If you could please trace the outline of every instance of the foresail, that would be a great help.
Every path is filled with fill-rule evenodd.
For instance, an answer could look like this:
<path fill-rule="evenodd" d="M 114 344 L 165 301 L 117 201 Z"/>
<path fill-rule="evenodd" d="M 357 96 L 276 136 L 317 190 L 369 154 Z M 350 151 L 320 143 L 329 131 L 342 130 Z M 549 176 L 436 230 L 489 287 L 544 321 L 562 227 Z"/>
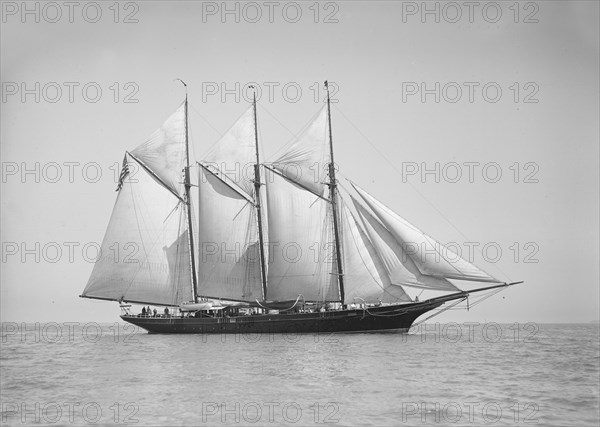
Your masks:
<path fill-rule="evenodd" d="M 404 252 L 414 263 L 420 272 L 424 275 L 439 277 L 449 279 L 484 282 L 501 282 L 459 256 L 444 245 L 436 241 L 392 211 L 363 190 L 354 185 L 355 189 L 389 232 L 401 246 Z"/>
<path fill-rule="evenodd" d="M 277 173 L 265 168 L 266 194 L 267 192 L 269 266 L 268 270 L 267 291 L 268 300 L 277 301 L 294 300 L 301 294 L 306 301 L 339 301 L 340 297 L 335 265 L 335 250 L 330 203 L 293 183 Z"/>
<path fill-rule="evenodd" d="M 229 186 L 219 178 L 200 166 L 198 216 L 198 294 L 202 296 L 229 298 L 234 300 L 249 301 L 262 300 L 262 286 L 260 268 L 260 258 L 257 227 L 256 210 L 250 201 Z"/>
<path fill-rule="evenodd" d="M 296 140 L 285 153 L 272 163 L 272 167 L 276 169 L 289 179 L 308 189 L 318 195 L 323 195 L 325 186 L 324 182 L 328 180 L 327 169 L 330 162 L 328 140 L 328 131 L 327 108 L 323 107 L 316 118 L 300 136 Z"/>
<path fill-rule="evenodd" d="M 415 265 L 411 258 L 406 254 L 402 247 L 395 239 L 389 231 L 357 201 L 352 197 L 355 208 L 363 223 L 368 235 L 383 263 L 393 284 L 402 285 L 426 289 L 445 291 L 457 291 L 459 289 L 446 279 L 435 277 L 422 275 Z"/>
<path fill-rule="evenodd" d="M 101 251 L 82 295 L 87 297 L 140 302 L 152 304 L 177 305 L 193 298 L 190 270 L 190 258 L 185 213 L 180 201 L 168 190 L 159 184 L 145 170 L 140 170 L 122 182 L 106 233 L 101 246 Z"/>
<path fill-rule="evenodd" d="M 378 254 L 366 235 L 346 205 L 340 202 L 342 209 L 341 215 L 344 271 L 345 304 L 362 302 L 373 303 L 381 302 L 388 303 L 407 302 L 412 301 L 401 286 L 392 284 L 389 276 Z"/>
<path fill-rule="evenodd" d="M 164 123 L 164 124 L 151 135 L 148 140 L 133 150 L 131 153 L 140 163 L 152 173 L 157 181 L 164 185 L 176 194 L 183 198 L 184 190 L 182 183 L 182 171 L 185 165 L 186 152 L 185 141 L 186 122 L 185 117 L 185 106 L 183 103 Z"/>
<path fill-rule="evenodd" d="M 251 105 L 228 131 L 209 151 L 203 158 L 203 164 L 208 167 L 214 172 L 226 175 L 228 179 L 232 181 L 249 195 L 253 194 L 254 165 L 256 162 L 256 154 L 253 112 L 253 108 Z"/>

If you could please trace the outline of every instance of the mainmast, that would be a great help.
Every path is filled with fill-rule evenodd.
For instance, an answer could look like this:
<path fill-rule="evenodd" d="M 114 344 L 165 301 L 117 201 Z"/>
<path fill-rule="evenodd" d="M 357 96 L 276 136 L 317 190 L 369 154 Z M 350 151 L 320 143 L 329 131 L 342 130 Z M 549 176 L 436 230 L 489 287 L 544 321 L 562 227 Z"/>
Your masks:
<path fill-rule="evenodd" d="M 191 186 L 190 175 L 189 152 L 188 129 L 188 108 L 187 85 L 181 79 L 177 79 L 184 85 L 186 91 L 184 108 L 185 126 L 185 137 L 186 159 L 186 164 L 184 177 L 185 195 L 185 200 L 187 207 L 188 231 L 188 236 L 190 255 L 191 270 L 193 289 L 193 301 L 196 302 L 198 294 L 195 260 L 194 254 L 195 254 L 193 235 L 192 222 L 191 200 L 190 193 Z"/>
<path fill-rule="evenodd" d="M 254 125 L 256 153 L 256 163 L 254 166 L 255 201 L 257 210 L 258 222 L 259 243 L 259 247 L 261 267 L 262 288 L 263 292 L 263 300 L 267 300 L 267 283 L 265 263 L 262 220 L 260 190 L 261 184 L 260 167 L 259 152 L 258 139 L 257 120 L 256 97 L 256 90 L 254 90 L 253 97 Z"/>
<path fill-rule="evenodd" d="M 337 185 L 335 175 L 335 169 L 332 134 L 330 104 L 330 98 L 328 82 L 325 80 L 325 86 L 327 94 L 327 102 L 328 124 L 329 133 L 330 153 L 329 173 L 330 183 L 330 195 L 333 217 L 334 232 L 336 253 L 337 266 L 338 282 L 339 286 L 341 303 L 344 304 L 345 297 L 343 277 L 342 261 L 341 248 L 339 236 L 337 204 Z"/>

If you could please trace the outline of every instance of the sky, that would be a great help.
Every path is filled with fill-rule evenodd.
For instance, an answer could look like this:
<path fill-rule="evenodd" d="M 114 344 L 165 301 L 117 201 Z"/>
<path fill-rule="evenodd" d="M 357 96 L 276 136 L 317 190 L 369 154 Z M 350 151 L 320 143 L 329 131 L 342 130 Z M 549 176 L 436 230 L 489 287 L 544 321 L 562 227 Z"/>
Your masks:
<path fill-rule="evenodd" d="M 79 299 L 93 267 L 93 245 L 101 243 L 114 202 L 118 171 L 124 152 L 142 143 L 183 101 L 184 92 L 176 77 L 188 83 L 192 152 L 199 159 L 249 106 L 244 88 L 252 82 L 260 88 L 258 117 L 263 159 L 272 158 L 317 112 L 324 101 L 323 80 L 334 82 L 332 125 L 336 156 L 341 172 L 405 218 L 439 240 L 457 247 L 478 266 L 505 281 L 526 281 L 482 302 L 476 309 L 446 312 L 439 321 L 556 322 L 588 322 L 599 319 L 599 2 L 590 1 L 484 2 L 426 2 L 377 1 L 297 2 L 197 2 L 189 1 L 77 2 L 70 8 L 61 2 L 2 2 L 1 35 L 2 102 L 1 107 L 2 214 L 1 320 L 19 322 L 114 322 L 119 312 L 117 303 Z"/>

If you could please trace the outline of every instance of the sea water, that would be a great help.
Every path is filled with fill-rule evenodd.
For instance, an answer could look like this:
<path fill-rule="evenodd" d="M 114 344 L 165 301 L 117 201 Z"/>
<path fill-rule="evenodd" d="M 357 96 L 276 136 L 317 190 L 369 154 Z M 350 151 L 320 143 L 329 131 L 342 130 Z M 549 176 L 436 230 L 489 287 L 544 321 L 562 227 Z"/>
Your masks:
<path fill-rule="evenodd" d="M 4 322 L 2 328 L 0 387 L 2 425 L 56 424 L 61 425 L 323 425 L 369 425 L 388 426 L 452 425 L 469 426 L 492 425 L 599 425 L 600 344 L 598 324 L 483 324 L 459 323 L 421 325 L 408 334 L 395 333 L 222 335 L 151 335 L 128 324 L 63 323 L 25 324 Z"/>

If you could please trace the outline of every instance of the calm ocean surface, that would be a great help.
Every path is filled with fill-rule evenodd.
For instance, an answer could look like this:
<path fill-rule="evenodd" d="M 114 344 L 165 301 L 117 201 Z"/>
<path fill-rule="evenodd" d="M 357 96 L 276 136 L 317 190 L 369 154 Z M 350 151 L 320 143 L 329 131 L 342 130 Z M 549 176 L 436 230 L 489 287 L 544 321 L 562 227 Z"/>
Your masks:
<path fill-rule="evenodd" d="M 214 336 L 150 335 L 123 324 L 27 324 L 2 324 L 1 379 L 2 425 L 56 424 L 61 425 L 181 425 L 185 424 L 204 425 L 446 425 L 598 425 L 600 368 L 598 324 L 519 324 L 509 325 L 429 324 L 409 334 L 273 335 L 232 335 Z"/>

